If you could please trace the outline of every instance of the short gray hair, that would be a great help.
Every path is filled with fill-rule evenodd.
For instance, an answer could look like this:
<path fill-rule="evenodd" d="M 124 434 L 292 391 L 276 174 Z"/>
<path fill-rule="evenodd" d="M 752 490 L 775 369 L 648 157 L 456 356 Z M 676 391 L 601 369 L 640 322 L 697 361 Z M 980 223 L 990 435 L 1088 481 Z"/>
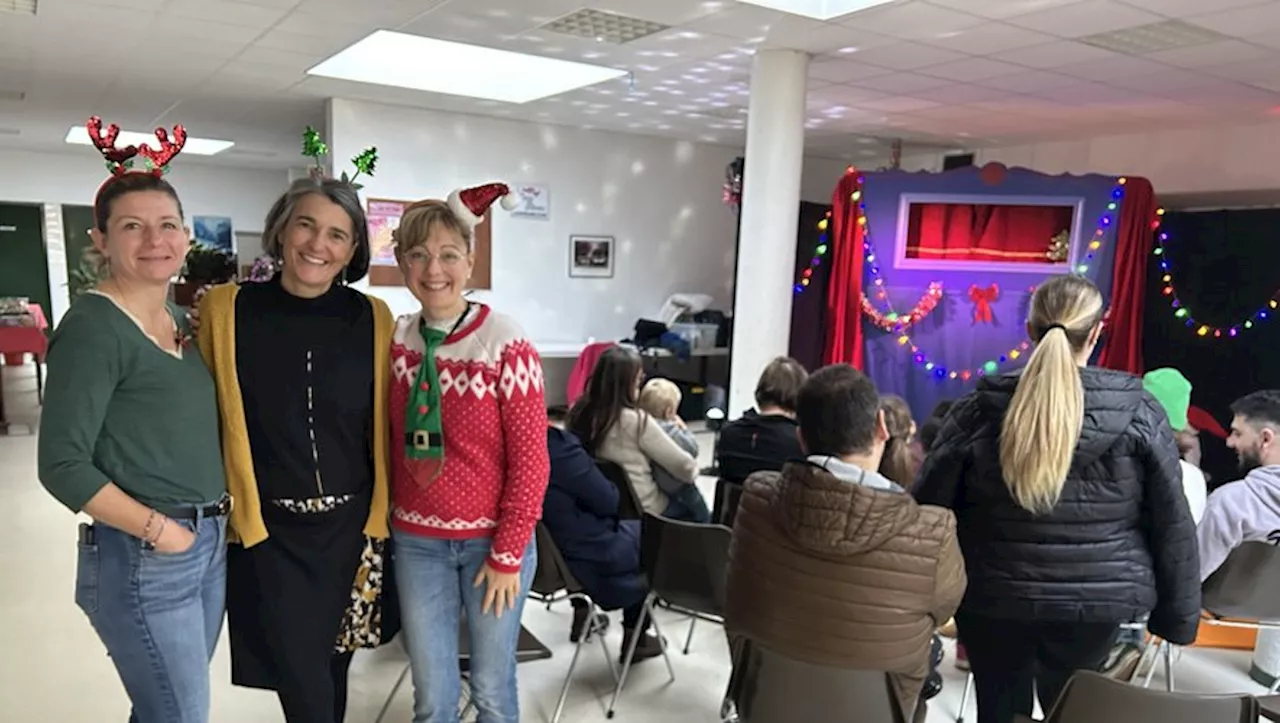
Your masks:
<path fill-rule="evenodd" d="M 319 180 L 308 177 L 295 180 L 287 191 L 278 198 L 268 213 L 264 223 L 265 233 L 263 240 L 264 253 L 278 260 L 282 257 L 283 251 L 281 238 L 300 200 L 311 195 L 320 195 L 343 209 L 351 220 L 355 250 L 351 260 L 343 274 L 343 281 L 352 282 L 360 280 L 367 274 L 371 256 L 370 241 L 366 214 L 357 192 L 350 184 L 337 179 L 327 179 Z"/>

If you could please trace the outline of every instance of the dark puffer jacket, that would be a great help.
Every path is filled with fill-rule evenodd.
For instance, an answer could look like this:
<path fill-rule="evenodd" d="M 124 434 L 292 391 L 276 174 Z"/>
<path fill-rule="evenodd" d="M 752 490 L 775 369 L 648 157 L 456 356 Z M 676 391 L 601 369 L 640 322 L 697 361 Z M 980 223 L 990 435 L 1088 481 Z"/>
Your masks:
<path fill-rule="evenodd" d="M 1103 369 L 1084 368 L 1085 410 L 1082 434 L 1059 502 L 1050 514 L 1034 515 L 1017 505 L 1005 485 L 999 464 L 999 430 L 1017 384 L 1017 374 L 982 379 L 976 390 L 954 404 L 920 474 L 915 492 L 918 502 L 954 509 L 969 582 L 961 611 L 992 617 L 1028 621 L 1089 622 L 1125 622 L 1150 611 L 1150 631 L 1177 644 L 1190 644 L 1196 636 L 1200 611 L 1200 591 L 1195 529 L 1182 488 L 1177 446 L 1165 414 L 1135 376 Z"/>

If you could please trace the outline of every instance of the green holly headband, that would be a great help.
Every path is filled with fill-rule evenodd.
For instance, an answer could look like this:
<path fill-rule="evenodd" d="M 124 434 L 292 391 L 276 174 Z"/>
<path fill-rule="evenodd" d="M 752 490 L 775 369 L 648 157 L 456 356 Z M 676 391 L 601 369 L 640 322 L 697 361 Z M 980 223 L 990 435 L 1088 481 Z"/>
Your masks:
<path fill-rule="evenodd" d="M 307 126 L 303 135 L 303 150 L 301 155 L 314 159 L 315 166 L 312 170 L 313 177 L 323 178 L 325 171 L 322 159 L 330 153 L 328 147 L 319 134 L 313 127 Z M 343 171 L 339 180 L 350 185 L 356 190 L 360 190 L 363 186 L 354 182 L 362 174 L 371 178 L 374 174 L 377 158 L 377 147 L 369 147 L 353 158 L 352 162 L 356 169 L 355 175 L 349 177 L 347 172 Z"/>

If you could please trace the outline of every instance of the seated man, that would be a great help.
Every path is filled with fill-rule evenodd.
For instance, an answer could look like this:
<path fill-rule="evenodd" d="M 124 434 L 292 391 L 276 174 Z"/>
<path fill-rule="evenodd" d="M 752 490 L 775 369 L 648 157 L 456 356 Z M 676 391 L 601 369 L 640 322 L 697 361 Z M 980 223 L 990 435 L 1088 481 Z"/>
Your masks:
<path fill-rule="evenodd" d="M 757 472 L 747 480 L 734 527 L 727 584 L 726 631 L 766 647 L 787 658 L 816 665 L 889 672 L 904 717 L 923 721 L 924 705 L 917 702 L 930 667 L 931 638 L 936 627 L 954 615 L 966 587 L 964 564 L 956 537 L 956 521 L 950 510 L 918 505 L 902 487 L 876 473 L 888 436 L 875 385 L 851 366 L 837 365 L 818 370 L 799 391 L 796 410 L 806 459 L 787 463 L 781 472 Z"/>
<path fill-rule="evenodd" d="M 759 379 L 755 393 L 756 409 L 747 411 L 742 417 L 727 424 L 722 428 L 716 450 L 718 467 L 723 478 L 735 482 L 741 482 L 754 472 L 764 470 L 780 470 L 785 462 L 802 456 L 795 418 L 796 397 L 807 376 L 806 370 L 794 359 L 779 356 L 768 364 Z"/>
<path fill-rule="evenodd" d="M 640 568 L 640 521 L 618 519 L 619 491 L 602 473 L 573 433 L 549 426 L 547 431 L 550 462 L 550 480 L 544 500 L 542 521 L 571 571 L 597 605 L 606 610 L 623 608 L 624 652 L 635 634 L 648 587 Z M 656 636 L 640 631 L 644 635 L 637 644 L 633 660 L 637 662 L 662 654 L 662 644 Z M 576 643 L 586 621 L 589 607 L 574 600 L 575 615 L 569 638 Z"/>
<path fill-rule="evenodd" d="M 1280 532 L 1280 390 L 1261 390 L 1242 397 L 1231 405 L 1233 418 L 1227 443 L 1237 454 L 1241 470 L 1247 473 L 1243 479 L 1224 484 L 1209 495 L 1204 515 L 1197 528 L 1199 547 L 1201 579 L 1205 580 L 1217 570 L 1235 547 L 1250 541 L 1269 541 Z"/>

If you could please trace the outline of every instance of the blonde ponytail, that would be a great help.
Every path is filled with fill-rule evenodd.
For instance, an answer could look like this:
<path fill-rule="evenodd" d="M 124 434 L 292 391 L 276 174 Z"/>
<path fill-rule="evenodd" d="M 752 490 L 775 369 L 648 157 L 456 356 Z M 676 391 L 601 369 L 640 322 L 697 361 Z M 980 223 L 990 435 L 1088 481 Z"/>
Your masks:
<path fill-rule="evenodd" d="M 1103 311 L 1101 294 L 1091 282 L 1081 277 L 1069 275 L 1054 278 L 1038 288 L 1033 298 L 1028 326 L 1037 343 L 1020 377 L 1002 424 L 999 455 L 1004 481 L 1015 501 L 1026 510 L 1038 514 L 1049 513 L 1059 500 L 1081 433 L 1084 417 L 1084 392 L 1076 357 L 1088 344 Z"/>

